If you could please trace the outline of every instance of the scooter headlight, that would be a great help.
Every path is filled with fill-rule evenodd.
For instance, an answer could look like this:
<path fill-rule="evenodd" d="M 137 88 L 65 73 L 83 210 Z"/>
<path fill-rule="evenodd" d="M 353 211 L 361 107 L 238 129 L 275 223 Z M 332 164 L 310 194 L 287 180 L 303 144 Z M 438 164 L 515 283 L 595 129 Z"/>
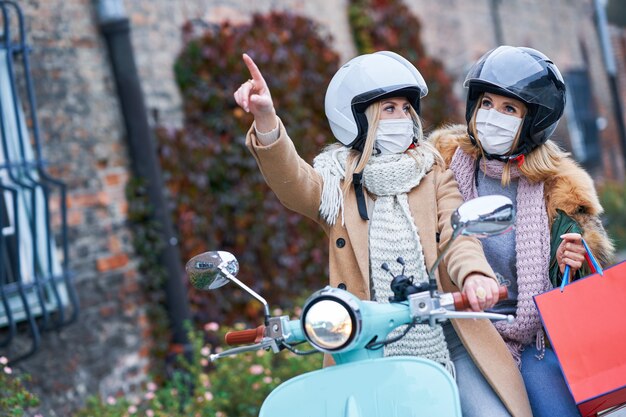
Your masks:
<path fill-rule="evenodd" d="M 304 307 L 301 319 L 305 336 L 309 342 L 319 350 L 330 353 L 335 353 L 348 347 L 360 330 L 360 314 L 357 306 L 351 306 L 350 294 L 344 291 L 328 287 L 313 295 L 307 302 Z"/>

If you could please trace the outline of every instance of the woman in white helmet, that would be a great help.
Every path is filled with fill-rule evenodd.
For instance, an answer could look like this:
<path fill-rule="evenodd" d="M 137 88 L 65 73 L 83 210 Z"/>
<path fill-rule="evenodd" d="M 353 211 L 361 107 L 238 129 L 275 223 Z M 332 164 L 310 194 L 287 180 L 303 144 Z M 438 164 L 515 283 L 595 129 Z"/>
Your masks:
<path fill-rule="evenodd" d="M 234 94 L 236 101 L 245 111 L 253 114 L 255 121 L 247 135 L 246 142 L 268 184 L 285 206 L 318 222 L 329 238 L 330 286 L 346 289 L 361 298 L 387 302 L 391 294 L 389 273 L 381 268 L 381 263 L 387 262 L 395 275 L 402 271 L 400 265 L 394 270 L 394 259 L 404 258 L 407 276 L 414 276 L 416 284 L 428 281 L 426 268 L 434 263 L 440 247 L 445 246 L 451 236 L 450 216 L 463 201 L 451 172 L 443 168 L 443 162 L 437 151 L 424 141 L 419 117 L 420 99 L 426 95 L 427 87 L 421 75 L 411 63 L 395 53 L 383 51 L 356 57 L 341 67 L 331 81 L 325 97 L 326 114 L 338 143 L 327 147 L 316 157 L 312 166 L 300 158 L 275 111 L 269 89 L 260 72 L 250 57 L 244 54 L 243 58 L 252 76 Z M 457 288 L 443 289 L 447 291 L 463 289 L 476 311 L 492 307 L 497 299 L 498 281 L 485 259 L 478 239 L 462 236 L 452 246 L 437 272 L 452 279 Z M 417 325 L 406 337 L 386 348 L 386 355 L 416 355 L 436 361 L 452 371 L 453 366 L 441 326 Z M 521 377 L 506 346 L 487 347 L 484 353 L 496 364 L 495 371 L 510 386 L 507 405 L 515 415 L 529 416 L 530 412 Z M 506 411 L 494 394 L 495 401 L 484 400 L 485 415 L 502 415 L 494 412 L 496 406 Z M 482 288 L 479 300 L 476 295 L 476 288 Z"/>

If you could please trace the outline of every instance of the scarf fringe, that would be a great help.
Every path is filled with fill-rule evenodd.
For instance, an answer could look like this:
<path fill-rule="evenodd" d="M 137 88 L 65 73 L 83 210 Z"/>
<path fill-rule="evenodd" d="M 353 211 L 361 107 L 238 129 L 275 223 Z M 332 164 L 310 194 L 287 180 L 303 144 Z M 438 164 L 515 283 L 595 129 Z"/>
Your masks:
<path fill-rule="evenodd" d="M 545 338 L 544 333 L 542 329 L 541 329 L 537 332 L 536 343 L 536 348 L 539 353 L 534 356 L 539 360 L 543 360 L 545 356 Z"/>
<path fill-rule="evenodd" d="M 457 380 L 456 368 L 453 361 L 451 360 L 447 360 L 446 362 L 442 363 L 442 364 L 446 370 L 450 373 L 455 381 Z"/>
<path fill-rule="evenodd" d="M 334 225 L 340 212 L 341 214 L 341 225 L 345 226 L 344 211 L 344 198 L 341 186 L 341 182 L 344 177 L 344 169 L 339 160 L 339 152 L 347 153 L 347 148 L 340 147 L 335 149 L 331 149 L 318 155 L 314 162 L 314 166 L 317 172 L 321 175 L 323 182 L 319 211 L 320 217 L 330 225 Z M 328 162 L 326 154 L 330 157 Z"/>
<path fill-rule="evenodd" d="M 341 188 L 341 179 L 337 176 L 326 170 L 320 170 L 324 185 L 322 188 L 321 203 L 319 209 L 320 216 L 330 225 L 334 225 L 340 212 L 341 214 L 341 224 L 344 225 L 344 200 Z"/>
<path fill-rule="evenodd" d="M 524 351 L 525 345 L 519 342 L 510 340 L 505 340 L 505 343 L 515 362 L 520 370 L 522 365 L 521 359 L 522 353 Z M 535 341 L 536 349 L 539 353 L 534 356 L 539 360 L 543 360 L 545 356 L 545 337 L 542 329 L 539 329 L 536 334 L 536 339 Z"/>
<path fill-rule="evenodd" d="M 521 370 L 521 356 L 524 349 L 524 344 L 515 341 L 509 340 L 510 341 L 506 341 L 506 345 L 514 360 L 519 370 L 520 368 Z"/>

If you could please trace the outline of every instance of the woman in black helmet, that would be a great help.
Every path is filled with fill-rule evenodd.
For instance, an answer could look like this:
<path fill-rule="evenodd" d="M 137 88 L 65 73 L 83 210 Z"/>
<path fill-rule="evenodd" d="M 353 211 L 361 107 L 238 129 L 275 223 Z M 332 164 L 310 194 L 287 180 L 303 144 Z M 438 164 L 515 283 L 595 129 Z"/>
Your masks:
<path fill-rule="evenodd" d="M 360 298 L 387 302 L 391 295 L 389 274 L 380 267 L 383 262 L 388 263 L 396 275 L 402 267 L 393 263 L 399 256 L 405 260 L 406 275 L 413 275 L 415 283 L 427 282 L 427 271 L 451 237 L 450 216 L 463 201 L 450 171 L 442 167 L 443 162 L 434 148 L 424 141 L 418 113 L 420 100 L 427 92 L 426 84 L 417 69 L 405 59 L 392 52 L 382 51 L 356 57 L 342 66 L 331 80 L 325 99 L 326 114 L 338 143 L 329 146 L 316 157 L 312 166 L 300 158 L 275 110 L 268 86 L 251 58 L 244 54 L 244 60 L 253 78 L 241 85 L 234 95 L 239 106 L 253 114 L 255 120 L 246 138 L 246 144 L 255 158 L 266 181 L 285 206 L 317 222 L 329 237 L 330 286 L 346 289 Z M 465 236 L 455 241 L 438 271 L 451 285 L 443 291 L 461 290 L 467 294 L 474 311 L 492 307 L 497 299 L 498 283 L 476 239 Z M 507 407 L 523 417 L 531 415 L 521 376 L 505 345 L 486 345 L 481 354 L 494 363 L 485 372 L 507 383 L 504 394 Z M 386 355 L 412 355 L 425 357 L 454 370 L 441 326 L 417 325 L 405 338 L 386 347 Z M 486 415 L 495 415 L 489 403 L 483 402 Z M 477 297 L 476 288 L 481 288 L 481 300 Z M 475 326 L 482 327 L 481 321 L 476 321 Z"/>
<path fill-rule="evenodd" d="M 467 127 L 459 126 L 435 131 L 430 138 L 453 171 L 465 199 L 491 194 L 506 194 L 516 204 L 517 216 L 515 232 L 482 241 L 485 253 L 495 272 L 509 283 L 509 299 L 495 305 L 494 311 L 516 315 L 515 323 L 496 323 L 495 327 L 511 352 L 522 372 L 534 416 L 569 416 L 580 415 L 565 384 L 553 351 L 545 346 L 541 322 L 532 297 L 561 283 L 566 264 L 570 266 L 573 279 L 588 273 L 584 261 L 583 236 L 602 265 L 608 264 L 614 250 L 599 220 L 602 209 L 590 177 L 550 139 L 563 112 L 566 98 L 564 81 L 557 67 L 542 53 L 532 48 L 501 46 L 486 53 L 470 70 L 465 82 L 468 92 L 466 112 Z M 483 380 L 467 359 L 462 365 L 464 352 L 451 352 L 457 369 L 461 395 L 472 392 L 463 388 L 465 384 L 477 386 L 476 380 Z M 452 328 L 446 328 L 446 336 L 450 345 L 457 337 Z M 465 415 L 471 416 L 479 414 L 469 411 Z M 468 351 L 473 352 L 473 346 L 466 345 Z"/>

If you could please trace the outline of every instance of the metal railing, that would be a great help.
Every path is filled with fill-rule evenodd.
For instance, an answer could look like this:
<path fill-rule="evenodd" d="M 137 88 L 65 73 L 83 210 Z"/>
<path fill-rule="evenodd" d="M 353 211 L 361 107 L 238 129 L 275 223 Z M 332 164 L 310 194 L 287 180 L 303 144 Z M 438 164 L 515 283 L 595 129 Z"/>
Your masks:
<path fill-rule="evenodd" d="M 13 362 L 30 357 L 40 347 L 41 331 L 59 328 L 76 320 L 79 308 L 69 269 L 66 196 L 66 187 L 64 183 L 50 176 L 45 169 L 46 164 L 42 157 L 40 135 L 29 58 L 30 49 L 27 45 L 23 13 L 15 1 L 0 1 L 1 20 L 0 33 L 0 354 L 23 332 L 30 335 L 30 347 L 8 357 Z M 51 210 L 52 201 L 58 201 L 58 209 Z"/>

